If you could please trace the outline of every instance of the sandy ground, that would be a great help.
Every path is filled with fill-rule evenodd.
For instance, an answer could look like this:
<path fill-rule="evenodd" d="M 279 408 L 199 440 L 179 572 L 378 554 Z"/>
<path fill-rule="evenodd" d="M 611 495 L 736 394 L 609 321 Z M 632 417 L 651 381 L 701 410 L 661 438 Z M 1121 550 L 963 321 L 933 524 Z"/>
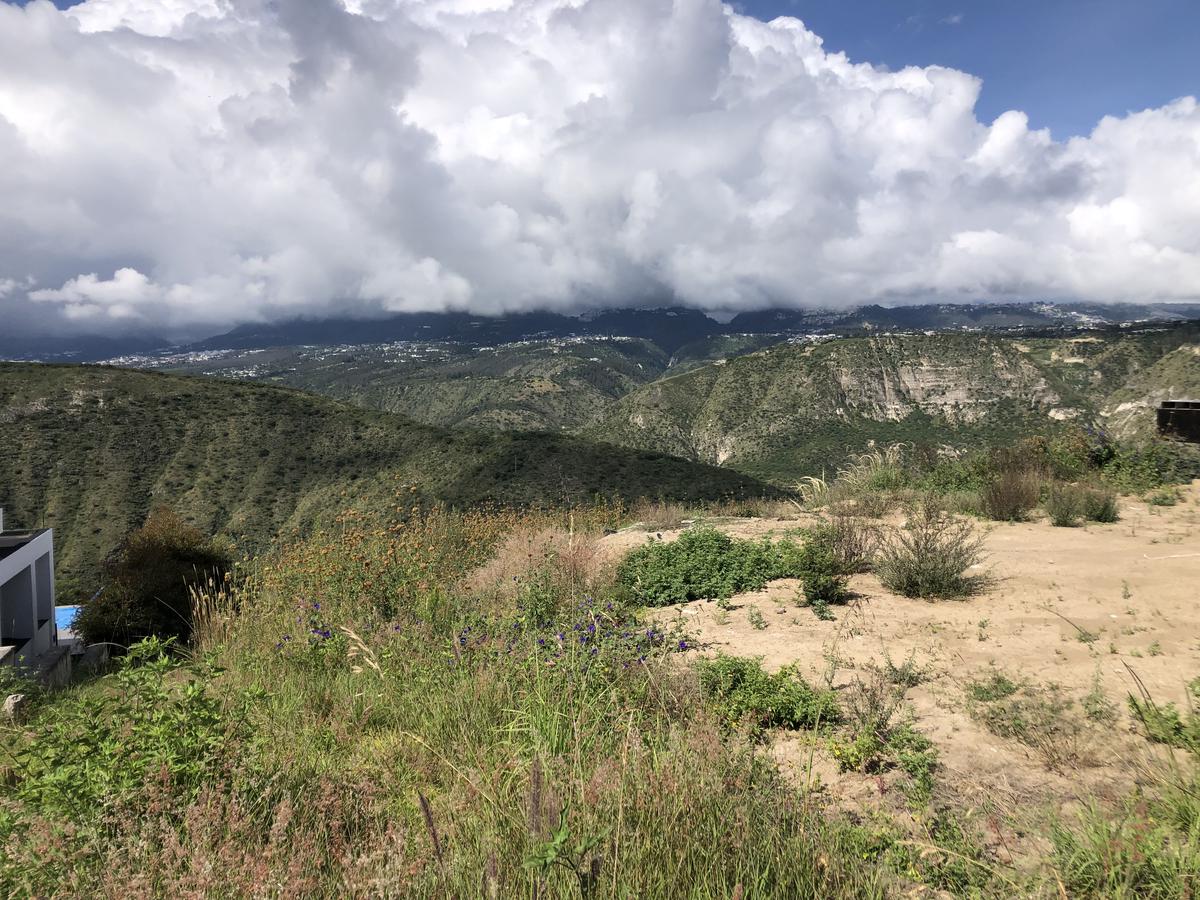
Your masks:
<path fill-rule="evenodd" d="M 1200 482 L 1195 482 L 1176 507 L 1154 508 L 1127 497 L 1118 524 L 1056 529 L 1047 522 L 978 525 L 986 534 L 986 569 L 993 579 L 987 591 L 965 600 L 930 602 L 899 597 L 885 590 L 873 575 L 855 576 L 850 585 L 857 596 L 849 607 L 835 609 L 837 621 L 822 621 L 796 603 L 797 581 L 777 581 L 764 590 L 735 597 L 727 613 L 711 602 L 696 602 L 663 610 L 664 620 L 680 620 L 706 651 L 761 657 L 769 670 L 793 664 L 815 684 L 830 682 L 843 689 L 889 657 L 897 666 L 912 656 L 926 671 L 926 680 L 907 692 L 908 711 L 915 727 L 933 739 L 940 752 L 941 782 L 962 801 L 984 804 L 1004 818 L 1028 803 L 1063 809 L 1088 796 L 1119 797 L 1144 776 L 1145 766 L 1166 752 L 1142 738 L 1130 717 L 1126 700 L 1140 678 L 1157 702 L 1174 701 L 1186 709 L 1185 683 L 1200 674 Z M 1038 753 L 1016 741 L 995 737 L 968 715 L 967 682 L 988 674 L 992 667 L 1035 685 L 1056 684 L 1078 704 L 1097 682 L 1119 711 L 1116 725 L 1087 726 L 1080 761 L 1063 771 L 1050 771 Z M 810 784 L 818 775 L 826 788 L 867 811 L 889 790 L 886 780 L 841 774 L 810 737 L 787 733 L 774 736 L 771 748 L 786 772 Z M 800 520 L 724 520 L 712 523 L 737 536 L 779 536 L 806 523 Z M 632 528 L 604 538 L 601 547 L 615 555 L 647 540 L 645 529 Z M 768 626 L 755 629 L 749 619 L 750 607 L 758 607 Z M 1080 628 L 1096 637 L 1090 643 L 1080 639 Z"/>

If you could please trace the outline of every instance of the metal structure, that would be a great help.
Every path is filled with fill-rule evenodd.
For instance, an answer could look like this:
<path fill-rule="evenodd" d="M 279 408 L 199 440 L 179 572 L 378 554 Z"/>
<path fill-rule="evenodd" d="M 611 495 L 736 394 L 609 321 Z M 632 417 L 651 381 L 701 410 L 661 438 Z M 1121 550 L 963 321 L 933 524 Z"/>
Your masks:
<path fill-rule="evenodd" d="M 1169 439 L 1194 443 L 1200 443 L 1200 400 L 1170 400 L 1162 402 L 1157 412 L 1157 431 L 1160 436 Z"/>

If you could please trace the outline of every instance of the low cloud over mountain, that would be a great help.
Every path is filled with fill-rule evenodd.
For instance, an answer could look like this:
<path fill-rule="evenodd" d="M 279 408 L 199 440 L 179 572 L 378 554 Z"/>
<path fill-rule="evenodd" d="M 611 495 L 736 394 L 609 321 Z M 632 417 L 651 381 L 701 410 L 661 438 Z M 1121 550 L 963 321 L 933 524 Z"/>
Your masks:
<path fill-rule="evenodd" d="M 1089 136 L 1058 143 L 1015 110 L 984 124 L 973 113 L 980 83 L 968 73 L 935 67 L 888 72 L 832 53 L 797 19 L 760 22 L 711 0 L 91 0 L 64 12 L 39 0 L 22 9 L 0 3 L 0 314 L 12 328 L 105 331 L 151 328 L 179 334 L 257 320 L 409 310 L 512 311 L 663 300 L 728 311 L 772 305 L 839 305 L 921 298 L 1066 296 L 1096 301 L 1200 298 L 1200 111 L 1194 98 L 1101 121 Z"/>

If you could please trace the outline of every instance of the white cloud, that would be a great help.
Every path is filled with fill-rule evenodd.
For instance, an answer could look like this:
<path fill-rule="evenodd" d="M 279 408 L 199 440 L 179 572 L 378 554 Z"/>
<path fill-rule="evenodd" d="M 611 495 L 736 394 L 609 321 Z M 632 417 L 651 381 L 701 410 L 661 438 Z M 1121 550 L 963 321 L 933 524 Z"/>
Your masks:
<path fill-rule="evenodd" d="M 1075 296 L 1099 301 L 1200 297 L 1200 109 L 1193 98 L 1101 122 L 1090 136 L 1057 143 L 1016 110 L 984 124 L 973 113 L 981 83 L 969 74 L 937 67 L 886 72 L 830 52 L 795 18 L 763 23 L 712 0 L 204 0 L 90 0 L 63 13 L 44 0 L 23 9 L 0 3 L 0 314 L 77 328 L 212 329 L 251 319 L 337 312 L 455 308 L 483 311 L 670 298 L 713 310 L 772 304 L 840 305 L 911 298 Z"/>

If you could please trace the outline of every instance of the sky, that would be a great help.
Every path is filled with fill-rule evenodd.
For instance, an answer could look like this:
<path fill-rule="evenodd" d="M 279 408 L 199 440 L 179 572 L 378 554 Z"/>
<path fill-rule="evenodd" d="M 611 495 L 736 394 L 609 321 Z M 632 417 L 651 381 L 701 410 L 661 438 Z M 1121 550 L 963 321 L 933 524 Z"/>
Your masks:
<path fill-rule="evenodd" d="M 722 312 L 769 306 L 843 307 L 869 302 L 1053 299 L 1131 301 L 1200 300 L 1200 63 L 1200 5 L 1188 0 L 750 0 L 735 7 L 708 0 L 89 0 L 64 10 L 40 1 L 0 7 L 0 326 L 16 332 L 203 334 L 250 321 L 444 308 L 489 313 L 671 302 Z"/>
<path fill-rule="evenodd" d="M 1192 0 L 755 0 L 742 5 L 747 13 L 768 20 L 780 15 L 794 15 L 823 37 L 828 49 L 844 51 L 853 59 L 900 68 L 907 65 L 941 65 L 967 71 L 983 79 L 977 115 L 987 123 L 1011 108 L 1026 111 L 1033 129 L 1047 127 L 1057 139 L 1088 134 L 1103 116 L 1156 107 L 1200 90 L 1200 4 Z"/>

